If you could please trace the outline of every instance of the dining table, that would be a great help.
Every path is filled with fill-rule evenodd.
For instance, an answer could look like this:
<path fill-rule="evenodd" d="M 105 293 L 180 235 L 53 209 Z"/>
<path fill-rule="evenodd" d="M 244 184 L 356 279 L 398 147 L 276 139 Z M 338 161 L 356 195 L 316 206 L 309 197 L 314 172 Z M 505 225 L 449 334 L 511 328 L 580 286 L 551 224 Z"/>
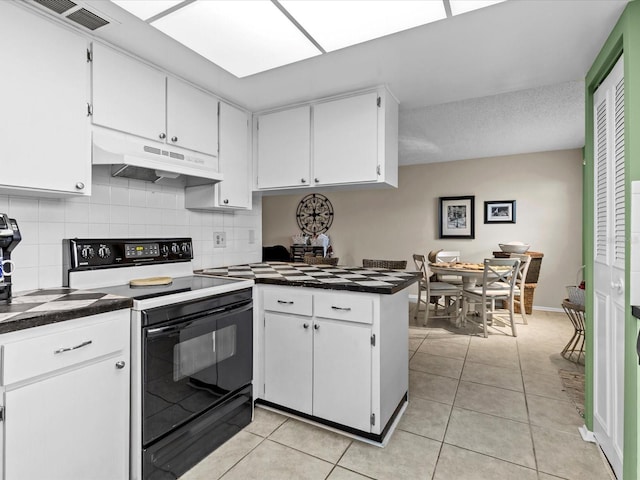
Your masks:
<path fill-rule="evenodd" d="M 457 276 L 461 277 L 462 285 L 463 290 L 475 287 L 479 281 L 482 281 L 484 273 L 484 263 L 454 262 L 438 262 L 436 263 L 429 263 L 428 267 L 431 272 L 440 275 Z M 465 323 L 460 311 L 455 320 L 456 326 L 460 326 Z M 493 267 L 487 274 L 491 276 L 496 276 L 495 271 L 500 269 L 500 267 Z M 478 314 L 474 310 L 474 314 Z"/>
<path fill-rule="evenodd" d="M 484 265 L 481 263 L 455 262 L 441 262 L 437 263 L 429 263 L 429 268 L 431 272 L 440 275 L 457 276 L 461 277 L 463 289 L 471 288 L 476 286 L 479 280 L 483 279 L 484 269 Z"/>

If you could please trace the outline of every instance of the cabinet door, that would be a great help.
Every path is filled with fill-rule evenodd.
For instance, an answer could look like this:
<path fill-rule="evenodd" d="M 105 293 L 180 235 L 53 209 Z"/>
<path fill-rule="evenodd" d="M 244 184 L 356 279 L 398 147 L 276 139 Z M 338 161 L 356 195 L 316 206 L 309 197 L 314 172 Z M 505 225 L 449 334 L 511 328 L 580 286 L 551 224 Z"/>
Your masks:
<path fill-rule="evenodd" d="M 258 119 L 258 139 L 257 182 L 258 188 L 299 187 L 308 186 L 310 182 L 310 106 L 303 106 L 293 109 L 262 115 Z"/>
<path fill-rule="evenodd" d="M 132 58 L 99 44 L 93 43 L 93 113 L 92 120 L 94 124 L 125 132 L 156 141 L 163 141 L 166 135 L 165 116 L 165 74 Z"/>
<path fill-rule="evenodd" d="M 224 181 L 218 184 L 219 205 L 240 208 L 251 208 L 251 171 L 249 161 L 250 157 L 249 144 L 249 115 L 245 112 L 224 103 L 220 103 L 219 143 L 219 167 L 224 176 Z"/>
<path fill-rule="evenodd" d="M 167 143 L 214 156 L 218 156 L 218 99 L 182 81 L 169 77 L 167 81 Z"/>
<path fill-rule="evenodd" d="M 367 432 L 371 431 L 371 361 L 371 329 L 368 325 L 316 319 L 314 327 L 314 349 L 313 362 L 314 366 L 313 397 L 313 415 Z"/>
<path fill-rule="evenodd" d="M 87 104 L 89 100 L 89 71 L 86 60 L 87 41 L 80 36 L 7 2 L 0 2 L 0 63 L 4 69 L 0 79 L 1 100 L 0 105 L 0 143 L 2 147 L 2 171 L 0 175 L 0 188 L 38 189 L 44 192 L 90 194 L 91 181 L 90 125 L 87 115 Z"/>
<path fill-rule="evenodd" d="M 5 479 L 40 479 L 59 480 L 78 479 L 107 480 L 129 478 L 129 383 L 128 356 L 109 358 L 5 393 L 6 416 L 5 421 Z M 115 363 L 124 359 L 128 364 L 122 369 L 116 368 Z"/>
<path fill-rule="evenodd" d="M 264 352 L 265 362 L 264 366 L 265 400 L 308 414 L 312 414 L 312 355 L 313 337 L 310 318 L 265 312 Z"/>
<path fill-rule="evenodd" d="M 333 184 L 377 181 L 378 175 L 378 117 L 377 92 L 372 92 L 364 94 L 314 105 L 313 143 L 314 182 L 320 184 Z"/>

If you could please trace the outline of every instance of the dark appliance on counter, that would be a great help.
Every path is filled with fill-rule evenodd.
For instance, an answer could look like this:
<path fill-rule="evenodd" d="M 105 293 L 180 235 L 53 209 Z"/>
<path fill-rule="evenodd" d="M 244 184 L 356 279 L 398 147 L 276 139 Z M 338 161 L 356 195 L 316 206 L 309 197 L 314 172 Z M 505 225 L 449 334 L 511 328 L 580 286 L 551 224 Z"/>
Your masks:
<path fill-rule="evenodd" d="M 87 288 L 134 299 L 131 314 L 131 480 L 176 479 L 248 424 L 252 418 L 253 327 L 252 280 L 245 280 L 192 274 L 192 242 L 190 238 L 164 239 L 71 239 L 65 241 L 65 262 L 68 269 L 68 286 L 75 288 Z"/>
<path fill-rule="evenodd" d="M 11 253 L 16 246 L 21 240 L 21 234 L 17 223 L 15 219 L 9 218 L 5 213 L 0 213 L 0 261 L 11 260 Z M 2 281 L 0 284 L 0 303 L 11 304 L 12 290 L 11 276 L 1 275 Z"/>

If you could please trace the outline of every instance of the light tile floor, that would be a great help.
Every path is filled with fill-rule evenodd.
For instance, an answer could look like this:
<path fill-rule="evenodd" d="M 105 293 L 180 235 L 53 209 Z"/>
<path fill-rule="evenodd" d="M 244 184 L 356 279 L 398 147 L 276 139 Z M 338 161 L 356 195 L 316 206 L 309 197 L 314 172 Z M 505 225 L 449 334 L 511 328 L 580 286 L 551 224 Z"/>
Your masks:
<path fill-rule="evenodd" d="M 563 359 L 559 353 L 573 331 L 570 322 L 564 313 L 534 311 L 527 325 L 518 324 L 518 338 L 506 334 L 507 330 L 491 329 L 489 339 L 478 336 L 471 324 L 462 329 L 451 328 L 446 320 L 432 321 L 424 329 L 411 319 L 409 335 L 409 406 L 387 446 L 378 448 L 261 408 L 255 408 L 255 421 L 183 476 L 181 480 L 316 479 L 340 480 L 375 479 L 482 480 L 491 479 L 553 480 L 570 479 L 611 480 L 609 469 L 595 445 L 582 440 L 577 429 L 584 423 L 563 388 L 558 373 L 559 369 L 583 371 L 583 367 Z"/>

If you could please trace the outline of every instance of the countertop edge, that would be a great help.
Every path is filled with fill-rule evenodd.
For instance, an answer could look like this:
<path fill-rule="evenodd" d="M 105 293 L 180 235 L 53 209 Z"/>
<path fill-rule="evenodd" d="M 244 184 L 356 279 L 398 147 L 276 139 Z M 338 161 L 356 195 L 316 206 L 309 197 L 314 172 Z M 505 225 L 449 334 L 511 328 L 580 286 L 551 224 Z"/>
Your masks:
<path fill-rule="evenodd" d="M 49 310 L 29 312 L 22 312 L 14 317 L 0 321 L 0 335 L 52 324 L 119 310 L 133 307 L 133 300 L 130 298 L 123 297 L 121 298 L 111 298 L 97 301 L 92 304 L 75 308 L 71 307 L 67 309 L 55 310 Z"/>
<path fill-rule="evenodd" d="M 267 278 L 254 278 L 256 284 L 274 285 L 313 288 L 328 290 L 350 291 L 354 292 L 378 294 L 385 294 L 392 295 L 410 286 L 418 281 L 420 277 L 416 276 L 411 278 L 400 284 L 390 287 L 384 287 L 366 286 L 347 284 L 329 284 L 312 282 L 298 281 L 291 281 L 279 279 Z"/>
<path fill-rule="evenodd" d="M 396 270 L 380 268 L 370 268 L 354 266 L 310 265 L 302 263 L 280 262 L 261 262 L 255 263 L 217 267 L 196 270 L 194 274 L 225 277 L 241 279 L 250 279 L 258 284 L 313 288 L 327 290 L 346 291 L 375 294 L 392 295 L 401 291 L 419 281 L 422 273 L 402 270 Z"/>

